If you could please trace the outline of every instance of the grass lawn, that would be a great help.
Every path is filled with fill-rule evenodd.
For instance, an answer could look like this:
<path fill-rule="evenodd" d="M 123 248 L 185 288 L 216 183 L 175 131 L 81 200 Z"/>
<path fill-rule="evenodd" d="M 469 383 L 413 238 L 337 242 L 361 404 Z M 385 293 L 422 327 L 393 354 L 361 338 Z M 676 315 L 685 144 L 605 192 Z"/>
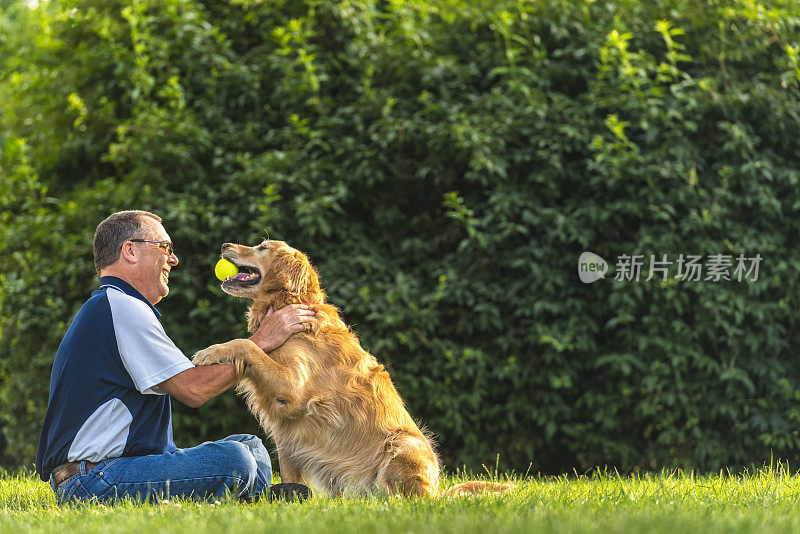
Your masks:
<path fill-rule="evenodd" d="M 50 487 L 28 474 L 0 476 L 0 532 L 129 532 L 139 534 L 154 532 L 179 532 L 193 534 L 225 532 L 259 532 L 282 534 L 295 531 L 304 534 L 394 532 L 438 532 L 496 534 L 503 532 L 598 532 L 643 534 L 653 532 L 794 532 L 800 531 L 800 476 L 779 468 L 743 475 L 696 476 L 680 473 L 623 477 L 612 475 L 585 477 L 532 478 L 517 481 L 518 489 L 505 495 L 450 499 L 338 498 L 317 497 L 303 504 L 275 503 L 240 504 L 236 502 L 202 503 L 175 500 L 157 504 L 120 503 L 116 505 L 56 506 Z M 451 477 L 445 485 L 457 482 Z"/>

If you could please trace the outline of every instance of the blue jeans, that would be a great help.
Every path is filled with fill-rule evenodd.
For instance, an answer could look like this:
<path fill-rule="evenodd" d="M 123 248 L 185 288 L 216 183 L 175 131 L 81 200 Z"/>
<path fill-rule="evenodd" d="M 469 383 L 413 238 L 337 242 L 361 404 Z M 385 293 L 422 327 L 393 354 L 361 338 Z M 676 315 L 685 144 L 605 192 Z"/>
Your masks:
<path fill-rule="evenodd" d="M 241 434 L 231 436 L 219 441 L 207 442 L 192 448 L 180 449 L 173 453 L 106 459 L 90 470 L 82 461 L 80 472 L 54 489 L 59 504 L 75 501 L 95 500 L 101 502 L 127 497 L 139 500 L 149 500 L 179 497 L 195 499 L 220 498 L 229 493 L 240 498 L 250 498 L 269 491 L 272 471 L 270 457 L 261 440 L 253 435 Z M 49 481 L 53 487 L 52 475 Z"/>

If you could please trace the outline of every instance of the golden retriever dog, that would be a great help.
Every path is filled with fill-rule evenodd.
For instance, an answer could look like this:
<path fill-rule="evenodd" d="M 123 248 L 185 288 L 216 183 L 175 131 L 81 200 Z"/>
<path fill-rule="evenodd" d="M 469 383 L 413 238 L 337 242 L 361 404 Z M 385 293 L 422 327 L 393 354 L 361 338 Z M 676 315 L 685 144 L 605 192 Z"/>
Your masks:
<path fill-rule="evenodd" d="M 317 313 L 306 332 L 293 334 L 283 345 L 267 354 L 246 338 L 208 347 L 194 355 L 194 364 L 234 363 L 238 380 L 237 391 L 245 397 L 248 407 L 264 430 L 276 443 L 282 482 L 307 482 L 326 493 L 402 494 L 409 496 L 433 496 L 437 493 L 440 467 L 431 440 L 412 419 L 383 365 L 362 348 L 356 336 L 341 319 L 336 308 L 327 303 L 316 272 L 304 254 L 281 241 L 267 240 L 254 247 L 226 243 L 222 247 L 222 257 L 237 265 L 240 273 L 222 282 L 222 289 L 229 294 L 254 300 L 248 312 L 248 329 L 254 332 L 271 307 L 276 310 L 293 303 L 306 303 Z M 483 482 L 465 482 L 448 490 L 447 494 L 506 491 L 512 485 Z"/>

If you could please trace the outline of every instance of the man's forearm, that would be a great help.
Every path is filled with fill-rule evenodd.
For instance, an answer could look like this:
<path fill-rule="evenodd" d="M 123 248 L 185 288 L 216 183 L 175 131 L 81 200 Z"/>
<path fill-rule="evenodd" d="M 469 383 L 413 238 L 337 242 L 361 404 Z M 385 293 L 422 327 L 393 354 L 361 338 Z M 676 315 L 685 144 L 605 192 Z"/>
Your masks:
<path fill-rule="evenodd" d="M 236 381 L 235 370 L 232 364 L 214 364 L 213 365 L 193 367 L 182 372 L 159 385 L 165 392 L 188 406 L 196 408 L 230 388 Z"/>
<path fill-rule="evenodd" d="M 227 364 L 212 364 L 214 365 L 195 367 L 189 370 L 194 372 L 195 375 L 191 381 L 195 399 L 198 401 L 197 407 L 222 393 L 234 385 L 236 381 L 235 370 L 233 365 Z"/>

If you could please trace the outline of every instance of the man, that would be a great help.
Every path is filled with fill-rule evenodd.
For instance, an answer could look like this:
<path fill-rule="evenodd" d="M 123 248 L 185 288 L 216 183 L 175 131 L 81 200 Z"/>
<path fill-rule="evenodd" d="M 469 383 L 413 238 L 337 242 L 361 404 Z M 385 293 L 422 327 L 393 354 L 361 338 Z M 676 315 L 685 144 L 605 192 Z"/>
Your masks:
<path fill-rule="evenodd" d="M 194 367 L 164 332 L 155 305 L 169 293 L 169 275 L 178 262 L 170 238 L 157 215 L 142 211 L 116 212 L 98 225 L 94 237 L 94 261 L 101 283 L 73 320 L 56 354 L 50 382 L 49 401 L 38 448 L 36 466 L 42 480 L 50 482 L 59 502 L 96 498 L 101 501 L 128 496 L 144 499 L 177 496 L 196 498 L 219 497 L 229 491 L 246 500 L 277 496 L 305 498 L 309 489 L 296 483 L 271 486 L 271 461 L 261 439 L 251 435 L 239 435 L 181 450 L 173 443 L 170 396 L 195 408 L 230 388 L 235 382 L 234 366 L 227 364 Z M 302 331 L 315 314 L 304 305 L 292 305 L 270 314 L 250 339 L 266 352 L 282 345 L 293 333 Z"/>

